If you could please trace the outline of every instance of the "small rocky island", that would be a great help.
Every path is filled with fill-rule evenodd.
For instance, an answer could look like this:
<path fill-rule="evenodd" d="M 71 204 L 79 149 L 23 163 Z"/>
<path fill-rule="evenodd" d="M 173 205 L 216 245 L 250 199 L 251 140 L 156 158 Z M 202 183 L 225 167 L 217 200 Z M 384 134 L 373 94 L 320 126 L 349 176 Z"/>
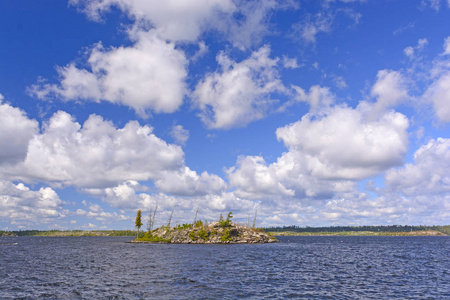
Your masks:
<path fill-rule="evenodd" d="M 231 212 L 225 221 L 221 218 L 218 222 L 214 222 L 207 224 L 206 222 L 198 221 L 193 224 L 182 224 L 175 227 L 163 226 L 154 230 L 145 233 L 131 242 L 133 243 L 164 243 L 187 244 L 242 244 L 246 243 L 250 244 L 265 243 L 278 243 L 277 239 L 264 232 L 262 229 L 250 228 L 246 226 L 241 226 L 231 222 Z"/>

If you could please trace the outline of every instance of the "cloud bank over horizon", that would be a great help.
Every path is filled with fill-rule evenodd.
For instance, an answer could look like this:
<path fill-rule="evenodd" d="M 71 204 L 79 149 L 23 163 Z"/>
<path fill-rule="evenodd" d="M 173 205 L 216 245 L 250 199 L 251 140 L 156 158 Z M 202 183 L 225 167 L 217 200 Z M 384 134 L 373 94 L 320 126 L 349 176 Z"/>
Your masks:
<path fill-rule="evenodd" d="M 41 61 L 31 68 L 14 68 L 4 61 L 0 68 L 19 83 L 0 86 L 0 229 L 83 229 L 132 229 L 134 212 L 140 208 L 145 214 L 158 206 L 158 223 L 164 223 L 173 211 L 176 222 L 191 222 L 197 208 L 201 219 L 214 220 L 222 213 L 233 211 L 236 221 L 245 222 L 257 211 L 259 226 L 295 225 L 306 226 L 392 224 L 447 224 L 450 216 L 450 48 L 450 33 L 433 25 L 423 25 L 426 30 L 417 34 L 414 23 L 422 12 L 426 18 L 444 18 L 450 11 L 450 3 L 428 4 L 417 0 L 417 6 L 398 21 L 390 20 L 384 28 L 367 28 L 366 24 L 386 13 L 383 6 L 372 1 L 322 1 L 316 6 L 296 1 L 233 1 L 199 0 L 182 2 L 174 1 L 71 0 L 55 9 L 69 15 L 85 28 L 91 42 L 79 41 L 80 47 L 57 54 L 38 49 Z M 65 29 L 55 30 L 49 40 L 66 35 Z M 404 42 L 398 42 L 397 35 L 404 36 Z M 14 12 L 14 6 L 1 5 Z M 48 45 L 43 39 L 38 45 Z"/>

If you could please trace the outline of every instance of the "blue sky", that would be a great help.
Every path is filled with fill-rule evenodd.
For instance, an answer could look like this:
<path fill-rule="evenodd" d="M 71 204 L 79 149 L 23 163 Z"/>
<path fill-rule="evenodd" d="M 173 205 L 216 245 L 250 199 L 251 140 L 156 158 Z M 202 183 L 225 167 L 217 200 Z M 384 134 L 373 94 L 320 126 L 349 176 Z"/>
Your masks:
<path fill-rule="evenodd" d="M 164 224 L 173 210 L 173 221 L 191 222 L 198 207 L 199 218 L 212 221 L 232 210 L 237 221 L 245 223 L 257 213 L 257 226 L 297 225 L 301 226 L 417 224 L 448 224 L 450 218 L 450 1 L 446 0 L 359 0 L 250 1 L 228 0 L 155 1 L 151 0 L 99 0 L 41 1 L 0 1 L 0 229 L 132 229 L 137 209 L 142 209 L 145 218 L 157 204 L 156 224 Z"/>

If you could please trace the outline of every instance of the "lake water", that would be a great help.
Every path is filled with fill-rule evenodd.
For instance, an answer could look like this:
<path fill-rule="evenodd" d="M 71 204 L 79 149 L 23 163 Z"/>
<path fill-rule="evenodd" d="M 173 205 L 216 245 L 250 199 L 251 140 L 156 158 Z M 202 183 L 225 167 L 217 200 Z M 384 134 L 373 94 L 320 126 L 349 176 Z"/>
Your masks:
<path fill-rule="evenodd" d="M 319 299 L 450 299 L 450 237 L 279 237 L 280 244 L 244 245 L 197 245 L 129 244 L 130 237 L 9 237 L 0 239 L 0 299 L 209 299 L 233 299 L 237 298 L 266 299 L 304 298 Z"/>

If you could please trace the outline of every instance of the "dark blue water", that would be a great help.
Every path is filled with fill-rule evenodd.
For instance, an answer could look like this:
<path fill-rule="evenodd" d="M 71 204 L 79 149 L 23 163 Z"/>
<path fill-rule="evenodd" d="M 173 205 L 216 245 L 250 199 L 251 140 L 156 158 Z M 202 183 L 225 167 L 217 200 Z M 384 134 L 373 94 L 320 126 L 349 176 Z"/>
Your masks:
<path fill-rule="evenodd" d="M 300 298 L 327 299 L 450 299 L 450 237 L 280 237 L 280 244 L 246 245 L 186 245 L 134 244 L 124 243 L 131 238 L 103 237 L 20 237 L 16 238 L 0 238 L 0 299 L 166 299 L 233 299 L 237 298 L 270 299 Z"/>

